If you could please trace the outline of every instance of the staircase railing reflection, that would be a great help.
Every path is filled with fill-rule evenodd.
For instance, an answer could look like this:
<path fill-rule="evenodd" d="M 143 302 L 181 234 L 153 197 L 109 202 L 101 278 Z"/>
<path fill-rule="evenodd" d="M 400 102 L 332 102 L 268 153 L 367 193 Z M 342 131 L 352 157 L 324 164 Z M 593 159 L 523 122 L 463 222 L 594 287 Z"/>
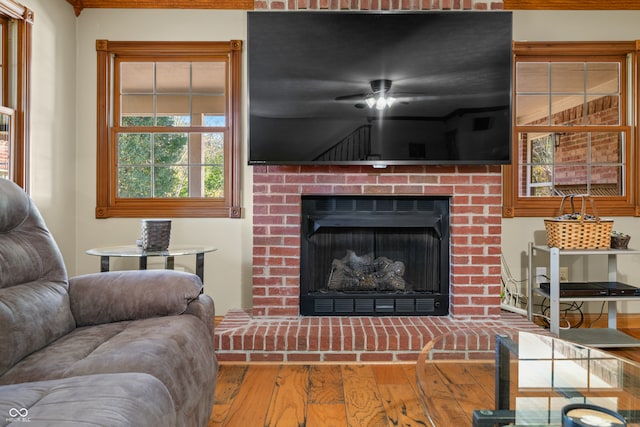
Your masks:
<path fill-rule="evenodd" d="M 363 125 L 355 130 L 350 134 L 334 145 L 317 156 L 314 160 L 319 161 L 341 161 L 366 160 L 371 155 L 371 140 L 370 131 L 371 125 Z"/>

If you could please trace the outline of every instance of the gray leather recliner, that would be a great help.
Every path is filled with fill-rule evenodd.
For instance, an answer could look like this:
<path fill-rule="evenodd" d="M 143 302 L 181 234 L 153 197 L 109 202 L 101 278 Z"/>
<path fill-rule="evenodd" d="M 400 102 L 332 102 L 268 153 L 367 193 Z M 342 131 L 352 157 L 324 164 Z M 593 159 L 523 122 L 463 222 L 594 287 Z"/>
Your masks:
<path fill-rule="evenodd" d="M 211 415 L 218 367 L 213 347 L 214 305 L 210 297 L 201 293 L 202 283 L 195 274 L 167 270 L 125 271 L 92 274 L 68 278 L 61 254 L 32 200 L 19 186 L 0 178 L 0 426 L 26 421 L 31 425 L 72 426 L 206 426 Z"/>

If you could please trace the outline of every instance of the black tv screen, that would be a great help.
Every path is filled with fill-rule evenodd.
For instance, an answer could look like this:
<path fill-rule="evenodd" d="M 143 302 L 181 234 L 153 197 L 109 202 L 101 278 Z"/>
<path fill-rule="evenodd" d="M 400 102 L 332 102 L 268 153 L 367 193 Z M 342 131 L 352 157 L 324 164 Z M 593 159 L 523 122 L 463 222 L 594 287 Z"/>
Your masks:
<path fill-rule="evenodd" d="M 249 164 L 367 164 L 378 166 L 405 164 L 506 164 L 511 162 L 511 92 L 512 16 L 510 12 L 389 12 L 248 12 Z"/>

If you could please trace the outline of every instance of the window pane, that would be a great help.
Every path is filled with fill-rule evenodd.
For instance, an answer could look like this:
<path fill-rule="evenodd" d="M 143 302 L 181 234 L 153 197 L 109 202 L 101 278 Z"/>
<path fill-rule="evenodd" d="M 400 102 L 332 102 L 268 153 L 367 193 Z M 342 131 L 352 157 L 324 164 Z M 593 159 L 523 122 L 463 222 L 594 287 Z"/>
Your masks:
<path fill-rule="evenodd" d="M 516 125 L 549 125 L 549 94 L 544 94 L 542 95 L 518 95 L 516 101 Z"/>
<path fill-rule="evenodd" d="M 154 64 L 150 62 L 122 62 L 120 68 L 120 94 L 148 94 L 153 93 L 154 71 Z"/>
<path fill-rule="evenodd" d="M 121 126 L 154 126 L 154 97 L 151 95 L 123 95 L 121 98 Z"/>
<path fill-rule="evenodd" d="M 13 153 L 13 143 L 12 134 L 13 130 L 11 129 L 12 123 L 12 115 L 8 112 L 1 112 L 0 115 L 0 178 L 5 179 L 13 179 L 13 169 L 11 165 Z"/>
<path fill-rule="evenodd" d="M 584 95 L 552 95 L 552 124 L 557 125 L 584 125 L 584 106 L 585 100 Z"/>
<path fill-rule="evenodd" d="M 207 96 L 193 95 L 193 113 L 194 117 L 193 122 L 194 124 L 198 123 L 198 120 L 202 121 L 202 125 L 209 126 L 219 126 L 216 124 L 207 124 L 206 116 L 211 116 L 224 117 L 225 113 L 225 106 L 226 102 L 224 96 L 219 96 L 215 95 L 211 96 Z M 224 119 L 223 124 L 224 126 Z"/>
<path fill-rule="evenodd" d="M 570 63 L 551 63 L 551 91 L 554 93 L 581 94 L 585 92 L 585 64 L 581 62 Z"/>
<path fill-rule="evenodd" d="M 221 165 L 217 165 L 215 166 L 205 166 L 205 197 L 220 198 L 224 198 L 224 167 Z"/>
<path fill-rule="evenodd" d="M 594 95 L 589 95 L 587 98 L 587 124 L 592 125 L 620 125 L 620 114 L 619 105 L 620 97 L 617 95 L 606 96 Z"/>
<path fill-rule="evenodd" d="M 190 63 L 186 62 L 156 62 L 156 93 L 190 93 L 191 75 Z"/>
<path fill-rule="evenodd" d="M 188 168 L 185 166 L 162 166 L 154 168 L 154 197 L 163 198 L 168 198 L 189 197 L 188 184 Z"/>
<path fill-rule="evenodd" d="M 522 164 L 519 169 L 520 182 L 522 183 L 520 190 L 520 196 L 534 197 L 545 196 L 549 196 L 553 195 L 552 190 L 553 170 L 553 166 L 549 165 L 534 165 Z"/>
<path fill-rule="evenodd" d="M 517 64 L 517 93 L 549 93 L 549 64 L 545 62 L 543 63 L 529 63 L 521 62 Z"/>
<path fill-rule="evenodd" d="M 208 133 L 203 135 L 203 153 L 204 163 L 211 164 L 222 165 L 224 162 L 224 133 Z"/>
<path fill-rule="evenodd" d="M 190 103 L 190 99 L 188 95 L 159 95 L 156 97 L 157 109 L 157 126 L 190 126 L 190 114 L 191 108 Z"/>
<path fill-rule="evenodd" d="M 591 155 L 592 163 L 597 164 L 607 163 L 622 164 L 623 160 L 624 134 L 617 132 L 604 132 L 600 133 L 591 133 Z"/>
<path fill-rule="evenodd" d="M 225 96 L 226 68 L 226 62 L 194 62 L 192 65 L 192 89 L 193 93 Z"/>
<path fill-rule="evenodd" d="M 118 198 L 148 198 L 152 196 L 151 187 L 151 168 L 148 166 L 122 166 L 118 168 Z"/>
<path fill-rule="evenodd" d="M 118 134 L 118 164 L 122 166 L 127 165 L 140 165 L 149 164 L 151 161 L 151 134 L 124 133 Z"/>
<path fill-rule="evenodd" d="M 588 168 L 586 164 L 576 164 L 574 165 L 557 165 L 554 169 L 554 188 L 563 194 L 584 194 L 588 192 Z"/>
<path fill-rule="evenodd" d="M 226 123 L 226 119 L 225 116 L 221 115 L 205 115 L 204 118 L 204 125 L 207 126 L 220 127 L 224 127 Z"/>
<path fill-rule="evenodd" d="M 184 133 L 173 133 L 171 134 L 156 134 L 154 138 L 154 152 L 153 156 L 155 164 L 164 164 L 168 165 L 175 164 L 188 164 L 188 134 Z"/>
<path fill-rule="evenodd" d="M 554 143 L 555 147 L 554 154 L 554 163 L 578 163 L 586 165 L 588 161 L 589 149 L 588 133 L 573 133 L 563 132 L 561 133 L 556 133 Z"/>
<path fill-rule="evenodd" d="M 623 180 L 623 166 L 607 166 L 603 167 L 597 166 L 592 166 L 591 171 L 590 194 L 597 196 L 619 196 L 624 195 Z"/>
<path fill-rule="evenodd" d="M 586 63 L 586 70 L 587 93 L 592 94 L 619 94 L 620 90 L 620 84 L 619 80 L 620 72 L 618 63 Z"/>

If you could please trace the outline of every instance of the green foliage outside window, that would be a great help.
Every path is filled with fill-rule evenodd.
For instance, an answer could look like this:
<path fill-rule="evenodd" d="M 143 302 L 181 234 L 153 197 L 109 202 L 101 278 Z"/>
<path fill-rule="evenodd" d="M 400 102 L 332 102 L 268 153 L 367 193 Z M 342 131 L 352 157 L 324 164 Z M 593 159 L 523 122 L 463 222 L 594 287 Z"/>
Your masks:
<path fill-rule="evenodd" d="M 208 198 L 224 198 L 224 133 L 203 133 L 171 132 L 128 132 L 118 134 L 118 198 L 178 198 L 197 197 L 201 195 L 190 195 L 189 184 L 191 177 L 190 170 L 200 167 L 204 174 L 203 181 L 204 187 L 202 196 Z M 132 127 L 153 126 L 153 118 L 145 117 L 125 117 L 122 126 Z M 190 137 L 200 138 L 201 155 L 199 163 L 190 162 L 189 141 Z M 176 119 L 169 117 L 158 117 L 156 126 L 169 127 L 174 125 Z"/>

